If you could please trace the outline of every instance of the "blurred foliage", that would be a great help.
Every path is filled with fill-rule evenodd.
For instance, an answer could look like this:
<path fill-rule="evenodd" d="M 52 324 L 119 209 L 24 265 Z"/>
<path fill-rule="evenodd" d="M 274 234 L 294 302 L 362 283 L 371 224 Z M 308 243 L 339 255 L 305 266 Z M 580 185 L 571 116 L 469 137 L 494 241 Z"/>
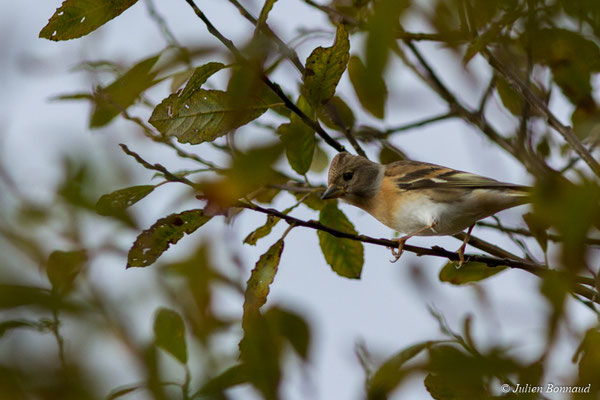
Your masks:
<path fill-rule="evenodd" d="M 276 231 L 274 227 L 301 206 L 328 227 L 362 238 L 335 201 L 320 200 L 323 185 L 311 183 L 324 173 L 330 157 L 325 146 L 364 148 L 385 164 L 407 158 L 393 134 L 450 118 L 461 119 L 520 162 L 535 180 L 532 212 L 525 215 L 525 235 L 536 239 L 544 260 L 538 262 L 523 244 L 523 255 L 503 258 L 503 265 L 515 260 L 544 267 L 530 271 L 540 277 L 537 294 L 546 305 L 545 328 L 540 334 L 541 351 L 535 359 L 524 360 L 511 345 L 474 342 L 472 317 L 465 318 L 460 332 L 453 331 L 440 313 L 432 310 L 441 332 L 375 362 L 364 349 L 360 358 L 366 374 L 365 394 L 370 399 L 387 399 L 417 376 L 434 399 L 546 399 L 541 393 L 515 393 L 518 386 L 545 387 L 551 358 L 566 341 L 560 334 L 565 326 L 579 347 L 573 350 L 573 373 L 561 374 L 562 386 L 588 388 L 570 398 L 597 398 L 600 393 L 600 325 L 572 329 L 569 303 L 581 304 L 598 319 L 599 283 L 596 252 L 588 240 L 600 229 L 600 187 L 592 165 L 581 162 L 581 151 L 550 131 L 556 102 L 567 102 L 576 139 L 584 150 L 597 155 L 600 114 L 596 84 L 600 70 L 600 3 L 596 0 L 427 0 L 363 0 L 301 1 L 325 17 L 327 37 L 301 61 L 294 48 L 271 30 L 284 2 L 265 0 L 256 19 L 239 1 L 229 0 L 242 14 L 231 13 L 231 24 L 244 17 L 254 24 L 242 44 L 233 44 L 209 23 L 199 7 L 193 10 L 227 49 L 226 54 L 178 45 L 166 24 L 161 28 L 171 46 L 126 66 L 110 61 L 82 63 L 91 74 L 110 73 L 110 83 L 81 92 L 57 96 L 55 100 L 82 100 L 91 102 L 90 129 L 109 125 L 120 116 L 138 126 L 152 145 L 167 147 L 198 168 L 170 171 L 161 164 L 149 162 L 123 146 L 141 167 L 154 171 L 160 183 L 151 185 L 114 178 L 103 181 L 106 165 L 66 156 L 51 202 L 28 198 L 1 165 L 0 216 L 0 311 L 0 399 L 114 399 L 137 395 L 155 399 L 228 399 L 233 386 L 250 385 L 262 399 L 285 399 L 282 383 L 293 363 L 309 369 L 313 328 L 301 314 L 269 301 L 268 296 L 284 253 L 284 238 L 294 224 L 263 253 L 251 272 L 243 270 L 233 254 L 217 258 L 206 239 L 188 241 L 188 254 L 162 254 L 187 235 L 209 231 L 222 214 L 228 219 L 258 203 L 285 209 L 248 233 L 243 243 L 262 246 Z M 57 41 L 77 38 L 94 31 L 135 4 L 135 0 L 65 0 L 41 31 L 39 37 Z M 389 78 L 404 67 L 447 107 L 446 115 L 387 129 Z M 363 242 L 316 231 L 325 264 L 342 277 L 360 279 L 365 258 Z M 134 272 L 155 278 L 142 294 L 112 298 L 111 288 L 97 283 L 92 275 L 115 255 L 128 267 L 154 267 Z M 131 383 L 106 390 L 91 352 L 95 338 L 120 347 L 124 361 L 137 367 Z M 510 268 L 467 262 L 460 270 L 451 262 L 440 269 L 439 281 L 485 291 L 482 281 Z M 477 109 L 454 87 L 445 85 L 447 71 L 468 65 L 490 78 Z M 187 190 L 171 204 L 183 205 L 143 229 L 138 214 L 164 183 L 185 185 Z M 450 50 L 452 66 L 430 65 L 420 49 L 423 41 L 435 42 L 430 52 Z M 234 317 L 220 312 L 214 299 L 226 292 L 238 297 L 243 309 Z M 490 122 L 489 102 L 496 101 L 515 126 L 494 128 Z M 144 323 L 129 316 L 132 297 L 151 308 L 154 316 Z M 171 87 L 158 105 L 148 99 L 147 90 Z M 285 69 L 283 76 L 297 75 L 292 84 L 272 81 L 273 71 Z M 345 93 L 337 86 L 346 72 L 353 92 Z M 220 153 L 220 166 L 206 159 L 208 148 Z M 47 351 L 38 353 L 27 348 L 39 338 Z M 511 230 L 498 225 L 498 230 L 522 245 Z M 289 44 L 310 40 L 311 28 Z M 413 19 L 424 32 L 409 32 Z M 258 137 L 258 128 L 269 134 Z"/>

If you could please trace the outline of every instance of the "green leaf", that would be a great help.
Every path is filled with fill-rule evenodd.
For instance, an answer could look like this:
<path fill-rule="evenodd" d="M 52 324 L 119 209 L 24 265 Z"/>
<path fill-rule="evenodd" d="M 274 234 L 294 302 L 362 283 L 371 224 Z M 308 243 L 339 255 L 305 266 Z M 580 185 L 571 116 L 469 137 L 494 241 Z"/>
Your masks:
<path fill-rule="evenodd" d="M 129 207 L 141 200 L 149 194 L 156 188 L 152 185 L 142 185 L 140 186 L 135 186 L 118 190 L 111 193 L 101 196 L 96 205 L 96 212 L 101 215 L 105 216 L 118 215 L 124 212 Z"/>
<path fill-rule="evenodd" d="M 260 258 L 256 264 L 247 283 L 245 294 L 244 309 L 244 319 L 255 316 L 259 311 L 260 307 L 266 303 L 267 296 L 269 292 L 269 287 L 276 275 L 281 256 L 284 246 L 284 242 L 281 238 L 266 251 Z"/>
<path fill-rule="evenodd" d="M 309 170 L 313 172 L 320 173 L 326 171 L 329 165 L 329 157 L 327 153 L 319 146 L 315 146 L 315 150 L 311 164 Z"/>
<path fill-rule="evenodd" d="M 335 204 L 336 200 L 335 199 L 331 200 L 322 200 L 320 197 L 322 192 L 319 193 L 313 192 L 307 197 L 305 197 L 306 193 L 293 193 L 297 200 L 303 199 L 302 203 L 308 207 L 316 211 L 322 210 L 325 206 L 331 202 Z"/>
<path fill-rule="evenodd" d="M 369 76 L 366 68 L 358 56 L 352 56 L 349 61 L 348 68 L 349 77 L 358 98 L 362 106 L 370 113 L 374 116 L 380 119 L 384 119 L 385 109 L 385 103 L 387 96 L 387 90 L 385 82 L 381 76 Z"/>
<path fill-rule="evenodd" d="M 160 308 L 155 316 L 154 327 L 155 341 L 156 345 L 169 353 L 183 364 L 187 363 L 187 349 L 185 337 L 185 327 L 182 317 L 176 312 L 166 308 Z"/>
<path fill-rule="evenodd" d="M 505 108 L 509 111 L 516 116 L 520 116 L 522 112 L 523 108 L 523 100 L 520 94 L 515 91 L 502 77 L 498 77 L 496 81 L 496 90 Z"/>
<path fill-rule="evenodd" d="M 195 70 L 190 68 L 180 72 L 174 73 L 171 77 L 170 91 L 173 92 L 179 91 L 184 84 L 189 81 L 190 78 L 195 71 Z"/>
<path fill-rule="evenodd" d="M 278 0 L 265 0 L 265 2 L 262 8 L 256 23 L 257 28 L 258 30 L 258 27 L 265 24 L 267 20 L 268 16 L 274 5 L 274 3 Z"/>
<path fill-rule="evenodd" d="M 54 295 L 47 289 L 36 287 L 20 285 L 12 285 L 0 284 L 0 309 L 9 309 L 24 306 L 36 306 L 45 309 L 77 310 L 77 306 L 73 303 L 69 303 Z"/>
<path fill-rule="evenodd" d="M 399 385 L 406 374 L 402 374 L 402 368 L 406 362 L 418 355 L 419 353 L 437 342 L 433 341 L 426 341 L 408 347 L 395 354 L 383 363 L 372 376 L 368 385 L 369 399 L 375 399 L 384 398 Z"/>
<path fill-rule="evenodd" d="M 226 67 L 224 64 L 217 62 L 211 62 L 196 68 L 182 91 L 176 93 L 177 95 L 173 106 L 173 110 L 179 110 L 183 104 L 185 104 L 192 96 L 195 92 L 199 90 L 209 77 L 220 70 Z"/>
<path fill-rule="evenodd" d="M 282 352 L 287 341 L 305 361 L 308 355 L 310 340 L 310 332 L 307 324 L 303 318 L 292 312 L 273 307 L 262 315 L 255 313 L 253 318 L 247 318 L 243 326 L 245 335 L 240 343 L 240 357 L 244 364 L 244 371 L 247 375 L 242 377 L 252 383 L 261 393 L 265 399 L 279 399 L 278 395 L 283 366 L 286 358 L 281 357 L 286 353 Z"/>
<path fill-rule="evenodd" d="M 246 153 L 236 152 L 233 160 L 233 164 L 230 168 L 221 171 L 221 175 L 225 178 L 215 181 L 200 183 L 200 189 L 208 203 L 206 207 L 221 213 L 225 209 L 233 206 L 237 200 L 243 197 L 248 197 L 252 198 L 254 194 L 258 194 L 268 185 L 275 182 L 280 182 L 281 174 L 275 171 L 272 166 L 280 157 L 283 152 L 283 146 L 279 143 L 267 146 L 249 149 Z"/>
<path fill-rule="evenodd" d="M 319 238 L 320 247 L 327 262 L 337 274 L 349 278 L 356 279 L 360 278 L 362 268 L 364 261 L 363 246 L 361 242 L 343 238 L 338 238 L 328 233 L 319 230 L 317 233 Z M 347 218 L 344 213 L 337 208 L 336 204 L 332 202 L 328 202 L 322 209 L 319 216 L 319 222 L 329 227 L 348 233 L 357 235 L 357 233 L 352 224 Z"/>
<path fill-rule="evenodd" d="M 456 262 L 449 262 L 440 270 L 439 277 L 440 281 L 450 283 L 456 285 L 460 285 L 485 279 L 498 273 L 506 269 L 506 267 L 498 266 L 494 267 L 490 267 L 483 263 L 475 262 L 467 262 L 460 268 L 456 268 Z"/>
<path fill-rule="evenodd" d="M 84 100 L 93 100 L 93 95 L 87 92 L 75 92 L 77 93 L 73 93 L 58 95 L 54 96 L 49 99 L 52 101 L 63 101 Z"/>
<path fill-rule="evenodd" d="M 591 143 L 597 143 L 600 138 L 600 109 L 594 101 L 590 101 L 581 104 L 577 106 L 571 115 L 571 119 L 574 133 L 583 141 Z"/>
<path fill-rule="evenodd" d="M 208 141 L 212 141 L 243 125 L 257 118 L 270 107 L 258 99 L 254 102 L 248 102 L 247 108 L 237 108 L 231 106 L 233 99 L 225 92 L 217 90 L 209 90 L 199 89 L 191 94 L 187 102 L 180 103 L 177 94 L 172 94 L 161 102 L 154 110 L 149 120 L 151 124 L 163 134 L 169 136 L 175 136 L 180 143 L 197 144 Z"/>
<path fill-rule="evenodd" d="M 244 243 L 252 245 L 256 245 L 258 240 L 270 234 L 273 228 L 281 219 L 272 215 L 268 215 L 265 224 L 259 227 L 253 231 L 244 239 Z"/>
<path fill-rule="evenodd" d="M 337 26 L 336 38 L 332 47 L 327 48 L 319 47 L 315 49 L 307 59 L 304 75 L 304 85 L 303 92 L 311 106 L 316 110 L 318 109 L 334 95 L 336 87 L 342 75 L 346 68 L 348 62 L 350 45 L 347 33 L 342 23 Z"/>
<path fill-rule="evenodd" d="M 277 131 L 285 148 L 286 155 L 291 166 L 298 174 L 303 175 L 308 171 L 311 165 L 314 153 L 316 142 L 313 130 L 302 121 L 295 113 L 290 116 L 290 123 L 282 124 Z M 299 108 L 310 115 L 310 107 L 304 97 L 300 96 L 297 103 Z"/>
<path fill-rule="evenodd" d="M 111 392 L 106 399 L 107 400 L 113 400 L 126 395 L 140 389 L 144 388 L 144 386 L 142 385 L 135 385 L 131 386 L 127 386 L 119 388 L 117 388 L 111 391 Z"/>
<path fill-rule="evenodd" d="M 374 85 L 373 90 L 377 90 L 381 94 L 386 93 L 380 89 L 389 56 L 389 50 L 397 45 L 397 34 L 403 30 L 400 24 L 400 18 L 403 12 L 411 3 L 407 0 L 380 0 L 373 3 L 374 12 L 371 13 L 366 29 L 368 33 L 366 41 L 365 55 L 366 69 L 361 78 L 365 79 L 362 84 L 368 87 L 368 85 Z"/>
<path fill-rule="evenodd" d="M 134 267 L 146 267 L 154 263 L 163 252 L 167 250 L 170 245 L 178 242 L 184 235 L 192 233 L 210 220 L 210 217 L 205 215 L 203 210 L 197 209 L 185 211 L 177 214 L 172 214 L 155 222 L 149 229 L 143 231 L 137 238 L 130 250 L 129 249 L 127 268 Z"/>
<path fill-rule="evenodd" d="M 155 79 L 159 71 L 154 68 L 160 56 L 156 55 L 140 62 L 135 65 L 122 76 L 118 78 L 105 88 L 98 88 L 94 94 L 94 107 L 90 120 L 90 127 L 95 128 L 105 126 L 115 117 L 130 106 L 144 91 L 160 81 Z"/>
<path fill-rule="evenodd" d="M 67 292 L 72 288 L 74 280 L 81 271 L 87 260 L 86 251 L 80 250 L 78 251 L 55 251 L 51 253 L 48 259 L 46 269 L 47 275 L 51 283 L 54 290 L 58 293 L 63 293 Z"/>
<path fill-rule="evenodd" d="M 220 374 L 204 383 L 200 390 L 191 398 L 195 398 L 199 396 L 207 396 L 220 394 L 225 390 L 231 387 L 244 383 L 248 381 L 248 375 L 244 364 L 237 364 L 227 369 Z"/>
<path fill-rule="evenodd" d="M 0 338 L 9 331 L 15 329 L 22 329 L 22 328 L 38 330 L 43 330 L 43 324 L 39 322 L 23 320 L 21 319 L 19 320 L 8 320 L 0 322 Z"/>
<path fill-rule="evenodd" d="M 57 41 L 77 38 L 88 34 L 117 16 L 137 2 L 137 0 L 66 0 L 55 12 L 45 27 L 39 32 L 39 37 Z"/>
<path fill-rule="evenodd" d="M 586 39 L 579 33 L 564 29 L 554 28 L 549 28 L 524 32 L 525 43 L 529 42 L 536 44 L 531 46 L 533 61 L 546 65 L 551 68 L 554 80 L 573 104 L 577 105 L 590 99 L 592 88 L 590 81 L 592 73 L 600 71 L 600 49 L 594 41 Z"/>
<path fill-rule="evenodd" d="M 275 327 L 275 330 L 290 343 L 294 350 L 302 359 L 306 360 L 308 359 L 310 343 L 310 331 L 307 322 L 300 316 L 292 312 L 279 308 L 275 307 L 268 310 L 265 316 L 267 323 Z"/>
<path fill-rule="evenodd" d="M 434 374 L 428 374 L 424 380 L 424 384 L 431 397 L 436 400 L 449 400 L 472 399 L 485 399 L 492 398 L 486 392 L 483 386 L 480 382 L 462 382 L 459 384 L 449 376 Z"/>
<path fill-rule="evenodd" d="M 429 364 L 428 369 L 431 373 L 426 378 L 424 383 L 428 391 L 435 400 L 470 399 L 490 399 L 483 378 L 487 375 L 506 373 L 508 369 L 515 366 L 511 363 L 492 354 L 483 356 L 470 354 L 451 345 L 440 345 L 429 348 Z"/>
<path fill-rule="evenodd" d="M 584 383 L 597 382 L 600 378 L 600 333 L 596 327 L 587 331 L 584 338 L 577 351 L 574 362 L 578 356 L 581 356 L 578 366 L 579 381 Z M 592 390 L 598 391 L 597 387 Z"/>
<path fill-rule="evenodd" d="M 389 164 L 397 161 L 406 160 L 407 156 L 398 149 L 393 146 L 389 146 L 384 144 L 380 151 L 379 156 L 379 160 L 381 164 Z"/>
<path fill-rule="evenodd" d="M 353 127 L 355 123 L 355 117 L 350 107 L 338 96 L 334 96 L 329 101 L 325 107 L 319 110 L 319 119 L 328 127 L 336 130 L 340 130 Z"/>
<path fill-rule="evenodd" d="M 548 237 L 547 230 L 551 227 L 534 213 L 527 213 L 523 215 L 523 219 L 527 225 L 531 233 L 539 244 L 543 251 L 546 252 L 547 248 L 548 241 Z"/>

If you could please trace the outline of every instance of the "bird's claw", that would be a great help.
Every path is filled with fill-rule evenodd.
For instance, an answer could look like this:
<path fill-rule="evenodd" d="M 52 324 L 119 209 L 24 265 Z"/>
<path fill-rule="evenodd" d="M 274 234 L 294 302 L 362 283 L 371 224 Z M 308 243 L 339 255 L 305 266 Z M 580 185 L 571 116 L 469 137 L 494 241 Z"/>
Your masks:
<path fill-rule="evenodd" d="M 456 269 L 460 269 L 465 263 L 465 261 L 464 254 L 461 252 L 458 253 L 459 257 L 459 262 L 457 266 L 456 265 Z"/>
<path fill-rule="evenodd" d="M 464 254 L 465 248 L 465 246 L 463 245 L 457 250 L 458 258 L 459 256 L 459 261 L 457 265 L 456 264 L 456 269 L 458 269 L 462 268 L 466 261 Z"/>
<path fill-rule="evenodd" d="M 395 248 L 391 248 L 392 256 L 393 254 L 394 259 L 390 260 L 390 262 L 394 263 L 398 261 L 401 256 L 402 255 L 404 246 L 407 238 L 402 238 L 398 239 L 392 239 L 393 241 L 398 242 L 398 246 Z"/>

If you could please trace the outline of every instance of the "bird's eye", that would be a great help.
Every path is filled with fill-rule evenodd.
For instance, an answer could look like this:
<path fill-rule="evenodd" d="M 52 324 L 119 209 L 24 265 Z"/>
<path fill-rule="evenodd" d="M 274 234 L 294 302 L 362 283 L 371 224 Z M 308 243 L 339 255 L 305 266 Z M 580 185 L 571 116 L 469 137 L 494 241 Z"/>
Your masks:
<path fill-rule="evenodd" d="M 350 172 L 345 172 L 342 177 L 346 181 L 350 181 L 353 177 L 353 172 L 352 172 L 348 171 Z"/>

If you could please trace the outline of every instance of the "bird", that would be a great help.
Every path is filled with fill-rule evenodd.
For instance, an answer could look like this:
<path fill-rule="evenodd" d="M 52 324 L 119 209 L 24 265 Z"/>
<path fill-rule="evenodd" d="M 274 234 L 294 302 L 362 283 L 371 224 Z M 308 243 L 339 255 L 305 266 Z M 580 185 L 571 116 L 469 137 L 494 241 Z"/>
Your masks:
<path fill-rule="evenodd" d="M 490 178 L 426 162 L 403 160 L 384 165 L 371 161 L 364 157 L 353 155 L 347 152 L 340 152 L 331 161 L 328 173 L 328 185 L 321 198 L 325 200 L 336 198 L 362 209 L 390 228 L 405 235 L 393 241 L 398 242 L 398 247 L 392 250 L 394 262 L 400 259 L 405 242 L 413 236 L 435 236 L 452 235 L 467 229 L 467 235 L 462 245 L 457 251 L 459 258 L 458 269 L 465 264 L 464 251 L 475 223 L 500 211 L 530 202 L 531 187 L 498 181 Z"/>

